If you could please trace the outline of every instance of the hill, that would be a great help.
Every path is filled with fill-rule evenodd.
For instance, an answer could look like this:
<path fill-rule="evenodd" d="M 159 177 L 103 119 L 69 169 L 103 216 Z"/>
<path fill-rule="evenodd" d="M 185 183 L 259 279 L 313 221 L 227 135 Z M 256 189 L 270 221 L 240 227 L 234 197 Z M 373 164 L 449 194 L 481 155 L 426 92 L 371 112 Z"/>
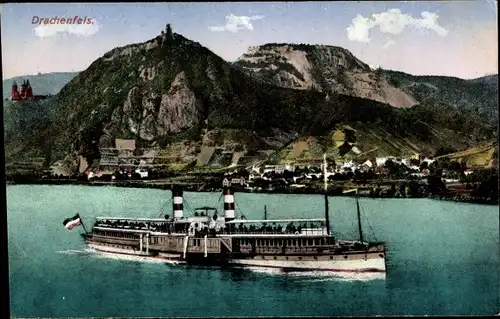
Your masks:
<path fill-rule="evenodd" d="M 34 94 L 41 95 L 54 95 L 58 93 L 61 89 L 65 85 L 75 77 L 79 72 L 55 72 L 53 73 L 49 73 L 33 75 L 27 75 L 19 76 L 3 80 L 3 98 L 10 98 L 11 94 L 11 90 L 12 84 L 15 81 L 18 85 L 22 85 L 23 80 L 30 79 L 30 85 L 32 86 Z"/>
<path fill-rule="evenodd" d="M 375 72 L 385 79 L 394 86 L 412 95 L 421 103 L 441 103 L 453 106 L 459 110 L 468 111 L 478 118 L 486 119 L 491 123 L 498 126 L 498 74 L 492 75 L 470 80 L 466 80 L 453 77 L 437 76 L 416 76 L 400 72 L 379 69 Z"/>
<path fill-rule="evenodd" d="M 361 61 L 347 59 L 336 81 L 345 84 L 341 90 L 325 87 L 320 89 L 283 87 L 262 76 L 254 76 L 241 66 L 227 62 L 200 44 L 175 33 L 167 26 L 166 30 L 156 37 L 143 43 L 132 44 L 109 51 L 76 76 L 52 98 L 41 103 L 29 102 L 7 103 L 4 108 L 6 161 L 14 161 L 27 156 L 44 157 L 49 164 L 62 159 L 74 170 L 79 166 L 79 158 L 84 158 L 88 164 L 101 157 L 100 148 L 115 147 L 115 138 L 135 139 L 137 149 L 154 147 L 160 150 L 164 162 L 174 165 L 223 166 L 233 164 L 245 165 L 278 154 L 297 140 L 329 135 L 333 128 L 350 125 L 357 131 L 356 138 L 362 151 L 369 151 L 372 142 L 369 137 L 380 136 L 380 153 L 391 152 L 407 153 L 423 151 L 432 152 L 453 142 L 458 147 L 466 147 L 491 136 L 496 132 L 473 117 L 467 117 L 448 105 L 432 103 L 411 106 L 409 95 L 381 80 L 374 81 L 367 90 L 371 92 L 381 83 L 384 89 L 376 92 L 379 100 L 364 98 L 354 80 L 362 73 L 372 74 Z M 343 82 L 341 74 L 352 74 L 352 78 Z M 326 56 L 322 65 L 328 65 L 330 57 Z M 343 156 L 351 151 L 352 147 L 339 154 Z"/>
<path fill-rule="evenodd" d="M 291 44 L 285 43 L 280 44 L 270 43 L 265 45 L 250 47 L 247 53 L 243 54 L 234 64 L 244 69 L 249 73 L 283 87 L 307 90 L 312 89 L 323 92 L 342 94 L 369 99 L 397 107 L 410 107 L 419 103 L 412 96 L 390 84 L 387 80 L 379 76 L 369 66 L 358 59 L 349 51 L 340 47 L 321 45 Z"/>

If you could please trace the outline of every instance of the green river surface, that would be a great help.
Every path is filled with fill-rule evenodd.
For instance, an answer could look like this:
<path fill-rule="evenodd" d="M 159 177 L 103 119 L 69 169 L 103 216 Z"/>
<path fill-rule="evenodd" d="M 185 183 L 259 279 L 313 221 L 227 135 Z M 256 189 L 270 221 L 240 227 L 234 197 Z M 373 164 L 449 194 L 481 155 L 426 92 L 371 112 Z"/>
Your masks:
<path fill-rule="evenodd" d="M 171 213 L 170 192 L 163 190 L 108 187 L 30 185 L 7 185 L 8 248 L 10 281 L 10 310 L 13 317 L 77 317 L 124 316 L 129 317 L 242 316 L 457 315 L 493 315 L 500 312 L 500 279 L 499 213 L 498 206 L 476 205 L 426 199 L 360 199 L 365 239 L 385 241 L 387 248 L 387 274 L 385 280 L 357 275 L 343 276 L 283 274 L 275 271 L 226 269 L 175 265 L 146 260 L 142 257 L 127 257 L 107 256 L 88 249 L 79 234 L 84 231 L 81 226 L 69 231 L 63 227 L 62 221 L 78 212 L 89 230 L 94 216 L 112 216 L 157 218 Z M 243 214 L 249 219 L 262 219 L 265 204 L 269 219 L 301 217 L 314 218 L 324 217 L 324 204 L 322 196 L 236 193 L 237 216 Z M 358 239 L 355 199 L 349 197 L 329 197 L 332 232 L 340 239 Z M 220 193 L 185 193 L 185 213 L 199 206 L 216 206 L 222 211 Z"/>

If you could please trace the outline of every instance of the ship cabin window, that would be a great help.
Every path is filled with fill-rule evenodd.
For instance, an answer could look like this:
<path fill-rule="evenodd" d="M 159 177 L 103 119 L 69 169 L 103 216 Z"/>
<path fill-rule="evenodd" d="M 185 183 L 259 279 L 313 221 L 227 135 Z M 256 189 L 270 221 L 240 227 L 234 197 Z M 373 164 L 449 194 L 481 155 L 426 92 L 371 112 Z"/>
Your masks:
<path fill-rule="evenodd" d="M 311 239 L 308 239 L 308 245 L 311 246 L 313 245 L 313 239 L 309 238 Z"/>
<path fill-rule="evenodd" d="M 297 246 L 297 240 L 295 239 L 293 239 L 293 246 Z"/>

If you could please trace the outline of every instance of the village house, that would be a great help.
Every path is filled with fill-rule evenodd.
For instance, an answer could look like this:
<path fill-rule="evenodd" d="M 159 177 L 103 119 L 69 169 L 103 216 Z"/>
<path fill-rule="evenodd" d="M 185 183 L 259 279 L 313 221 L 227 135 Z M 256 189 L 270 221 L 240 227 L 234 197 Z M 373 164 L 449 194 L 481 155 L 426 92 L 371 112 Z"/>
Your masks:
<path fill-rule="evenodd" d="M 433 163 L 434 162 L 436 161 L 434 159 L 430 159 L 426 157 L 426 158 L 423 159 L 422 162 L 425 162 L 429 165 Z"/>
<path fill-rule="evenodd" d="M 383 167 L 377 166 L 374 171 L 376 175 L 386 175 L 390 172 L 389 171 L 386 167 Z"/>
<path fill-rule="evenodd" d="M 396 157 L 392 156 L 389 156 L 385 157 L 379 157 L 375 159 L 376 161 L 377 166 L 384 166 L 387 160 L 392 160 L 390 161 L 396 162 Z"/>
<path fill-rule="evenodd" d="M 374 166 L 374 163 L 370 160 L 366 160 L 363 164 L 362 162 L 362 166 L 363 166 L 369 169 L 369 168 L 373 168 L 376 164 L 376 162 Z"/>
<path fill-rule="evenodd" d="M 359 165 L 353 161 L 351 159 L 351 161 L 344 163 L 341 168 L 341 171 L 346 172 L 350 171 L 354 171 L 359 168 Z"/>
<path fill-rule="evenodd" d="M 464 171 L 464 175 L 467 176 L 471 174 L 473 174 L 474 171 L 471 169 L 467 169 Z"/>
<path fill-rule="evenodd" d="M 226 178 L 223 179 L 222 184 L 223 187 L 240 186 L 248 186 L 244 177 L 238 177 L 230 178 L 230 179 L 226 177 Z"/>
<path fill-rule="evenodd" d="M 245 178 L 241 177 L 239 178 L 232 178 L 230 182 L 231 185 L 233 185 L 246 186 L 246 183 Z"/>

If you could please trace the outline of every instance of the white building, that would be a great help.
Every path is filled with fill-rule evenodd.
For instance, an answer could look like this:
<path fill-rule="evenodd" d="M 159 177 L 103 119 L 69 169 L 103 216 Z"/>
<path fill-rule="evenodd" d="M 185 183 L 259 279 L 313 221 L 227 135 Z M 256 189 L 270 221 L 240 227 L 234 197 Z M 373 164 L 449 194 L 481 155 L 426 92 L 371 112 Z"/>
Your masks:
<path fill-rule="evenodd" d="M 424 162 L 425 162 L 429 165 L 433 163 L 434 161 L 435 163 L 435 160 L 427 158 L 425 158 L 421 161 Z"/>
<path fill-rule="evenodd" d="M 376 162 L 377 166 L 384 166 L 387 160 L 391 160 L 395 162 L 396 160 L 396 158 L 392 156 L 388 156 L 386 157 L 382 157 L 376 158 Z"/>
<path fill-rule="evenodd" d="M 369 160 L 365 161 L 362 165 L 368 167 L 368 168 L 372 168 L 373 167 L 373 163 Z"/>
<path fill-rule="evenodd" d="M 139 174 L 141 178 L 147 178 L 148 176 L 148 171 L 144 169 L 137 169 L 136 168 L 135 173 L 138 173 Z"/>

